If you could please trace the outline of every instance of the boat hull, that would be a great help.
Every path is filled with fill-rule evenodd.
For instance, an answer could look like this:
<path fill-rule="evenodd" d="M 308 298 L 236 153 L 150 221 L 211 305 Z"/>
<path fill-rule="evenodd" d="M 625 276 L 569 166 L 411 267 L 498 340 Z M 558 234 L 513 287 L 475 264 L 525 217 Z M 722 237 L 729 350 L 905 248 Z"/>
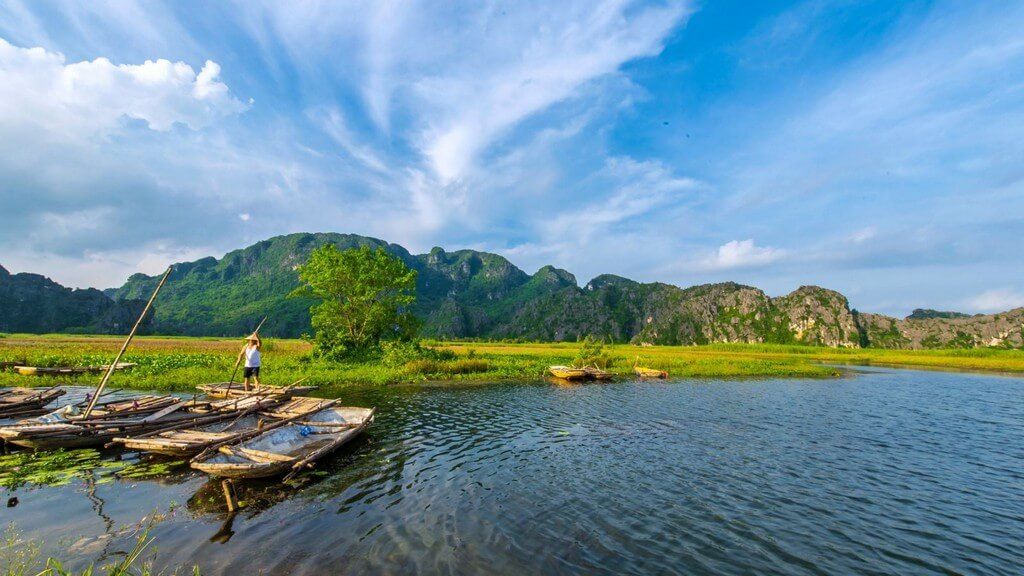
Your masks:
<path fill-rule="evenodd" d="M 270 478 L 297 471 L 296 467 L 304 462 L 309 466 L 330 454 L 360 435 L 373 419 L 374 409 L 343 408 L 339 410 L 357 410 L 365 412 L 360 422 L 352 427 L 335 433 L 323 433 L 326 438 L 324 442 L 301 440 L 309 443 L 294 450 L 290 454 L 252 449 L 274 444 L 271 436 L 278 435 L 282 436 L 281 444 L 287 444 L 289 435 L 294 437 L 296 428 L 304 424 L 295 423 L 271 430 L 262 435 L 231 446 L 222 447 L 217 455 L 192 461 L 191 467 L 216 477 L 243 479 Z M 314 428 L 330 427 L 333 423 L 325 420 L 305 424 Z M 323 412 L 330 412 L 333 408 L 327 408 Z"/>

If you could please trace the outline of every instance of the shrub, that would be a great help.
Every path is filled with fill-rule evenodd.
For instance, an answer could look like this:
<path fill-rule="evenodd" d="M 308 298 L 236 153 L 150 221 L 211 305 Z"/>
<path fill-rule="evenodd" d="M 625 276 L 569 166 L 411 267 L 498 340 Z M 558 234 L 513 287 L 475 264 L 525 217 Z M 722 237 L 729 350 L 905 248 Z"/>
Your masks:
<path fill-rule="evenodd" d="M 577 355 L 573 360 L 573 365 L 578 366 L 594 366 L 602 369 L 606 369 L 614 363 L 614 358 L 604 351 L 604 344 L 601 340 L 591 336 L 587 336 L 583 341 L 580 349 Z"/>
<path fill-rule="evenodd" d="M 419 360 L 446 361 L 456 359 L 455 353 L 446 349 L 440 350 L 423 346 L 417 341 L 386 341 L 381 343 L 381 362 L 387 366 L 394 367 L 407 365 L 411 362 Z"/>

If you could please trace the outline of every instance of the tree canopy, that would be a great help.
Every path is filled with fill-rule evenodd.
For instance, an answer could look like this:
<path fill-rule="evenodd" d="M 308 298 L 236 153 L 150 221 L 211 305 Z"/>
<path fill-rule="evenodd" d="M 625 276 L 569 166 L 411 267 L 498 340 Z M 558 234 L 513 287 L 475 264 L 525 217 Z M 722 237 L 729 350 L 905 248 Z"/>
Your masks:
<path fill-rule="evenodd" d="M 311 297 L 320 301 L 310 308 L 315 350 L 318 355 L 336 358 L 363 354 L 378 348 L 382 340 L 408 340 L 415 336 L 419 323 L 408 309 L 416 300 L 416 271 L 409 268 L 404 262 L 381 249 L 373 250 L 367 247 L 342 251 L 331 243 L 313 251 L 305 264 L 299 267 L 299 278 L 304 285 L 292 292 L 293 296 Z"/>

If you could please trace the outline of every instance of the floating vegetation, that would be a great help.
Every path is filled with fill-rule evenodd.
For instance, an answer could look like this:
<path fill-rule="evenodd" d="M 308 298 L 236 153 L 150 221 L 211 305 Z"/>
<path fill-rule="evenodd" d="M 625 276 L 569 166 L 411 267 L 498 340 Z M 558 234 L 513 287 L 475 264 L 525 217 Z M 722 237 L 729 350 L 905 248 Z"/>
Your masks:
<path fill-rule="evenodd" d="M 166 476 L 176 468 L 184 467 L 185 462 L 180 460 L 124 461 L 104 459 L 99 451 L 94 449 L 84 449 L 68 450 L 59 449 L 54 451 L 36 452 L 20 451 L 0 456 L 0 487 L 12 490 L 28 485 L 49 486 L 64 486 L 76 479 L 92 479 L 98 484 L 110 482 L 117 478 L 134 479 L 146 479 Z"/>

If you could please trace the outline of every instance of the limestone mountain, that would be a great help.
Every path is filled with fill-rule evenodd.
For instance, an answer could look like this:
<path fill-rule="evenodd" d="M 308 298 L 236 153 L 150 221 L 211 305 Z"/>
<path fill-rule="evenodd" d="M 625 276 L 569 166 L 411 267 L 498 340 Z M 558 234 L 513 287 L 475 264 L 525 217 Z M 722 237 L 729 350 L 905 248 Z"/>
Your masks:
<path fill-rule="evenodd" d="M 145 302 L 129 299 L 116 302 L 97 289 L 75 289 L 67 288 L 41 275 L 28 273 L 11 274 L 0 265 L 0 332 L 20 332 L 41 333 L 45 332 L 114 333 L 127 333 L 144 307 Z"/>
<path fill-rule="evenodd" d="M 547 265 L 530 275 L 499 255 L 469 250 L 447 252 L 440 247 L 416 256 L 397 244 L 363 236 L 329 233 L 277 236 L 216 258 L 177 264 L 157 303 L 151 331 L 164 334 L 236 336 L 247 332 L 265 315 L 269 317 L 264 329 L 266 335 L 296 337 L 309 329 L 309 300 L 286 298 L 298 284 L 296 269 L 316 247 L 332 242 L 342 249 L 365 246 L 387 250 L 418 272 L 415 314 L 423 320 L 423 335 L 440 338 L 483 338 L 551 341 L 576 340 L 590 334 L 620 342 L 680 345 L 726 342 L 803 344 L 842 347 L 874 346 L 899 348 L 1000 346 L 1021 348 L 1024 309 L 978 317 L 920 309 L 905 320 L 854 311 L 841 293 L 809 285 L 783 296 L 771 297 L 759 289 L 730 282 L 684 288 L 662 283 L 641 283 L 614 275 L 600 275 L 581 287 L 571 273 Z M 97 303 L 95 320 L 84 318 L 67 326 L 104 325 L 102 308 L 148 297 L 159 278 L 136 273 L 122 287 L 107 291 L 108 304 Z M 64 329 L 39 325 L 39 331 Z"/>

